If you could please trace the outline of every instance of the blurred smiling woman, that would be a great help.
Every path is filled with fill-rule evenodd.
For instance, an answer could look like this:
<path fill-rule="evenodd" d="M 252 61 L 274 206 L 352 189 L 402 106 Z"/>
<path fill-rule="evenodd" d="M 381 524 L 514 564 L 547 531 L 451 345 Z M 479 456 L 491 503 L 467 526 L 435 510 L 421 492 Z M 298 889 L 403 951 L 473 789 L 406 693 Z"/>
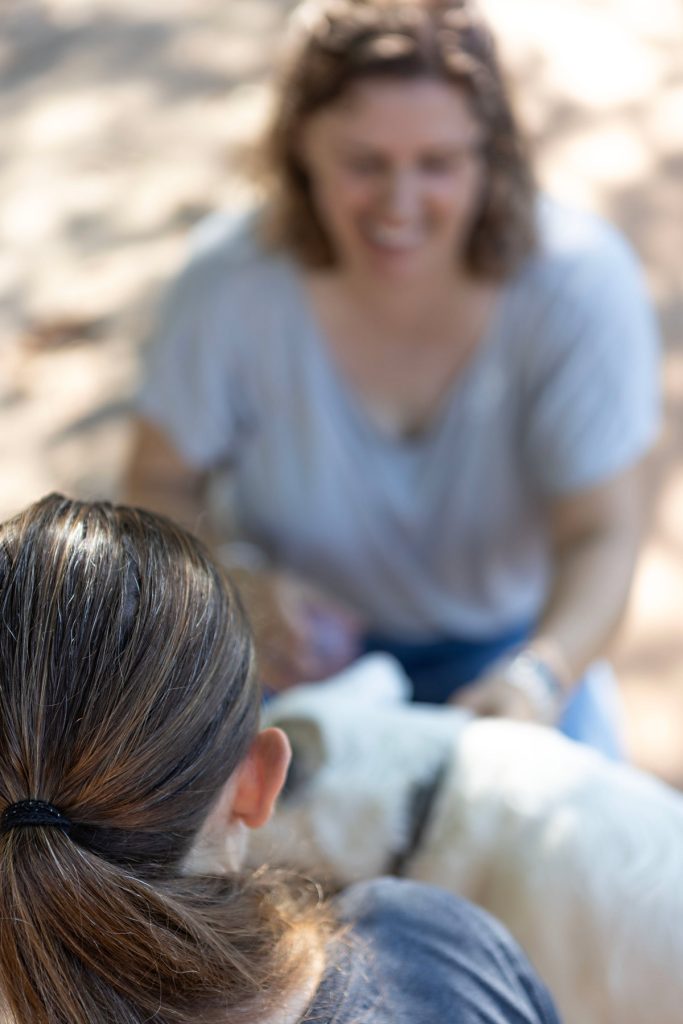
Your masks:
<path fill-rule="evenodd" d="M 255 626 L 261 675 L 273 689 L 330 675 L 364 650 L 383 649 L 396 655 L 412 678 L 417 700 L 454 700 L 476 711 L 559 723 L 568 734 L 620 755 L 613 686 L 592 664 L 604 651 L 625 607 L 642 528 L 645 486 L 643 466 L 658 429 L 657 340 L 636 262 L 624 241 L 602 221 L 538 196 L 488 31 L 473 5 L 457 0 L 319 0 L 296 11 L 265 148 L 269 172 L 267 202 L 246 218 L 214 217 L 199 227 L 189 263 L 170 292 L 152 350 L 128 486 L 134 499 L 197 524 L 212 477 L 226 476 L 221 526 L 231 539 L 224 557 L 240 568 L 239 581 Z"/>
<path fill-rule="evenodd" d="M 0 1018 L 7 1024 L 293 1024 L 303 1018 L 323 1024 L 414 1024 L 498 1024 L 559 1024 L 547 995 L 513 942 L 484 914 L 430 887 L 385 880 L 353 887 L 326 907 L 311 882 L 286 881 L 265 869 L 251 874 L 240 867 L 246 831 L 264 824 L 285 777 L 290 749 L 277 728 L 258 732 L 259 701 L 249 633 L 230 584 L 197 541 L 169 522 L 138 510 L 50 496 L 0 528 Z"/>

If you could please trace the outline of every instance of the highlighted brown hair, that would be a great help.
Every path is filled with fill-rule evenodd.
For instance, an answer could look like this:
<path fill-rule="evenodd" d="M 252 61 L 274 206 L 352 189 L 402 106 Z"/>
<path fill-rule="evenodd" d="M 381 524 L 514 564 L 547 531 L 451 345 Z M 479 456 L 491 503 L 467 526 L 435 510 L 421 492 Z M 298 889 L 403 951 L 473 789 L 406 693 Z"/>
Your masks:
<path fill-rule="evenodd" d="M 465 267 L 475 276 L 492 279 L 507 278 L 534 248 L 534 190 L 533 176 L 498 63 L 491 34 L 470 3 L 463 0 L 316 0 L 308 0 L 296 12 L 277 87 L 274 113 L 261 152 L 271 199 L 264 228 L 271 243 L 289 248 L 303 262 L 311 266 L 332 266 L 336 257 L 314 207 L 308 177 L 297 152 L 299 128 L 308 116 L 338 100 L 356 81 L 380 77 L 407 79 L 426 77 L 443 80 L 462 90 L 484 131 L 483 156 L 484 187 L 481 206 L 464 249 Z"/>
<path fill-rule="evenodd" d="M 73 823 L 70 831 L 35 825 L 0 834 L 0 1012 L 8 1024 L 93 1024 L 97 1022 L 250 1022 L 260 1019 L 305 974 L 307 954 L 323 941 L 324 926 L 314 903 L 265 873 L 193 878 L 183 873 L 183 861 L 221 786 L 244 757 L 257 728 L 259 702 L 252 667 L 252 644 L 241 610 L 229 584 L 200 544 L 171 522 L 142 511 L 50 496 L 0 528 L 0 814 L 10 804 L 29 798 L 50 801 Z"/>

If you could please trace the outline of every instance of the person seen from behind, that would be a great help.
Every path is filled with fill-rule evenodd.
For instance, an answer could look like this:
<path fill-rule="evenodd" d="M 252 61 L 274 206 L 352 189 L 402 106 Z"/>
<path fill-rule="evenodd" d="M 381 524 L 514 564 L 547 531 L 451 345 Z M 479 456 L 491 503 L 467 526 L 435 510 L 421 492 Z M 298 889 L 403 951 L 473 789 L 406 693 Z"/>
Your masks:
<path fill-rule="evenodd" d="M 246 833 L 266 822 L 286 774 L 290 748 L 278 729 L 258 730 L 259 699 L 250 634 L 231 583 L 199 542 L 166 519 L 128 507 L 76 502 L 53 494 L 0 527 L 0 918 L 0 1005 L 3 1024 L 292 1024 L 298 1021 L 438 1024 L 558 1024 L 549 997 L 514 943 L 492 919 L 448 894 L 417 884 L 385 879 L 352 887 L 331 903 L 323 903 L 312 881 L 287 878 L 264 867 L 254 872 L 242 868 Z"/>

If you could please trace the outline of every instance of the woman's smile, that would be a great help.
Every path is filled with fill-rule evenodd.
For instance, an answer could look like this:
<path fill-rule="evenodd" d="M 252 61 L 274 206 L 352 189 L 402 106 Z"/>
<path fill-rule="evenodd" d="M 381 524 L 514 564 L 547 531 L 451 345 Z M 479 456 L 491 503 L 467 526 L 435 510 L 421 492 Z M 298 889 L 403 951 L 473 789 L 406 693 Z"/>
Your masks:
<path fill-rule="evenodd" d="M 311 179 L 313 197 L 319 215 L 346 272 L 415 274 L 456 266 L 480 202 L 482 175 L 479 157 L 482 133 L 461 91 L 447 83 L 424 78 L 415 80 L 367 79 L 355 84 L 341 100 L 309 117 L 302 130 L 301 158 Z"/>
<path fill-rule="evenodd" d="M 362 229 L 362 233 L 367 242 L 378 249 L 396 253 L 406 253 L 411 252 L 418 248 L 425 240 L 425 232 L 423 228 L 412 225 L 393 225 L 380 222 L 370 222 Z"/>

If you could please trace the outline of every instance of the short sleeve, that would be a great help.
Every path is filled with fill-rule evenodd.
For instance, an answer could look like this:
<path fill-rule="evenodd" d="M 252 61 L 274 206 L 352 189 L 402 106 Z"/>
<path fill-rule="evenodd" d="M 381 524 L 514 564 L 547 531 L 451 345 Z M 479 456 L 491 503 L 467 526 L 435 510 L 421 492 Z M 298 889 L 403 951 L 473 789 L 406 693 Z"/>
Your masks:
<path fill-rule="evenodd" d="M 146 353 L 144 376 L 137 403 L 138 412 L 161 429 L 188 463 L 200 469 L 209 468 L 230 458 L 234 447 L 245 400 L 244 382 L 240 378 L 240 353 L 247 324 L 238 309 L 240 261 L 244 247 L 244 225 L 223 215 L 214 215 L 201 224 L 191 238 L 189 259 L 165 295 Z"/>
<path fill-rule="evenodd" d="M 659 353 L 658 333 L 637 262 L 626 243 L 606 225 L 594 222 L 588 243 L 584 237 L 575 251 L 558 259 L 548 273 L 539 264 L 538 273 L 545 288 L 545 297 L 527 344 L 522 392 L 523 448 L 532 483 L 543 496 L 557 496 L 590 487 L 608 480 L 638 460 L 652 445 L 659 430 L 660 410 Z"/>

